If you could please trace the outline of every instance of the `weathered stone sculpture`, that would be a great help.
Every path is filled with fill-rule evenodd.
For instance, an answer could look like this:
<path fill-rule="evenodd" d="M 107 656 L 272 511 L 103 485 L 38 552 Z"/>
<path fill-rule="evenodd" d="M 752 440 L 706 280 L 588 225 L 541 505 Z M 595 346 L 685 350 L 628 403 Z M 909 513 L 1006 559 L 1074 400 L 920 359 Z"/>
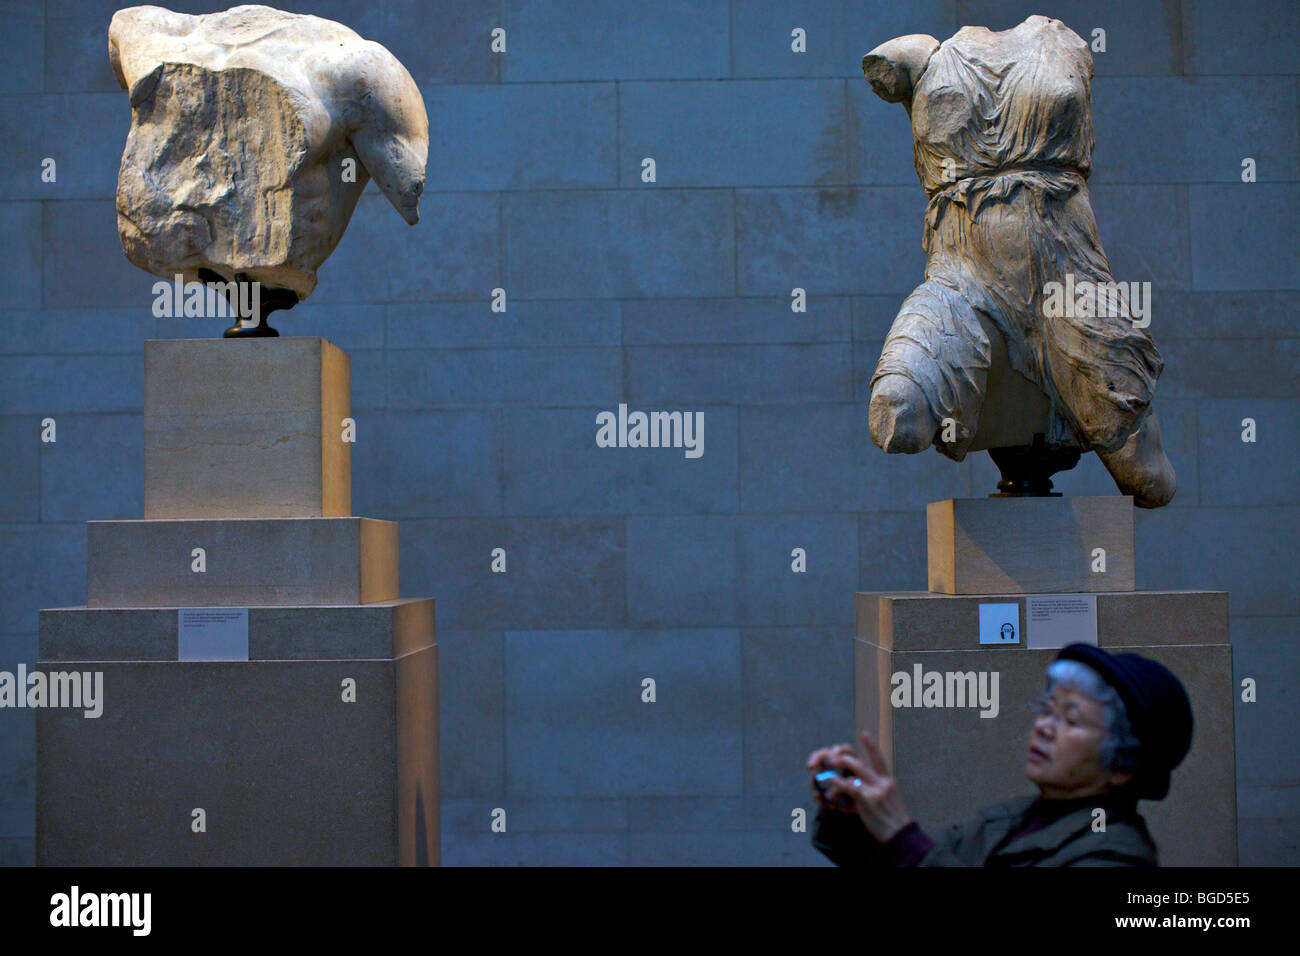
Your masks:
<path fill-rule="evenodd" d="M 879 46 L 863 58 L 863 71 L 876 95 L 905 106 L 912 122 L 915 167 L 929 200 L 924 226 L 925 280 L 902 304 L 872 379 L 868 422 L 874 442 L 888 452 L 916 453 L 931 445 L 958 462 L 972 450 L 988 449 L 1003 473 L 1000 491 L 1011 494 L 1049 494 L 1051 473 L 1075 466 L 1081 451 L 1096 450 L 1121 491 L 1146 508 L 1169 502 L 1176 486 L 1150 403 L 1163 362 L 1122 286 L 1114 282 L 1100 242 L 1086 187 L 1093 144 L 1090 99 L 1092 60 L 1087 43 L 1059 21 L 1035 15 L 1009 31 L 966 26 L 942 44 L 928 35 L 906 35 Z"/>
<path fill-rule="evenodd" d="M 190 17 L 150 5 L 118 10 L 109 27 L 109 56 L 119 83 L 130 92 L 132 122 L 120 168 L 116 201 L 120 241 L 130 262 L 167 280 L 179 273 L 192 282 L 259 283 L 261 295 L 250 306 L 257 324 L 237 323 L 226 335 L 275 335 L 263 321 L 268 310 L 291 307 L 315 289 L 317 269 L 336 247 L 370 177 L 409 224 L 417 222 L 428 149 L 428 123 L 422 97 L 410 74 L 385 48 L 332 21 L 258 6 L 239 6 L 225 12 Z"/>

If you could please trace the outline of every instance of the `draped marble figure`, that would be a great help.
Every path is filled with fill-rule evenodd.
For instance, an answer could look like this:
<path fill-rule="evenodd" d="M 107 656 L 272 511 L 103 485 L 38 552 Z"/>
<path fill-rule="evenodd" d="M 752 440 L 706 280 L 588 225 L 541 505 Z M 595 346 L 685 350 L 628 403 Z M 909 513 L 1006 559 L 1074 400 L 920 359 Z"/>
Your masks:
<path fill-rule="evenodd" d="M 315 290 L 318 269 L 340 241 L 360 195 L 371 178 L 407 223 L 416 224 L 428 153 L 428 121 L 422 97 L 411 75 L 388 50 L 334 21 L 247 4 L 219 13 L 192 16 L 149 5 L 117 10 L 108 31 L 110 62 L 119 84 L 130 93 L 132 121 L 120 167 L 116 200 L 119 236 L 129 261 L 167 280 L 180 273 L 187 282 L 258 283 L 261 293 L 256 325 L 241 322 L 226 335 L 274 335 L 262 320 L 271 309 L 291 307 Z"/>
<path fill-rule="evenodd" d="M 1046 494 L 1051 473 L 1074 466 L 1080 452 L 1096 451 L 1120 489 L 1142 507 L 1159 507 L 1172 499 L 1176 485 L 1151 404 L 1163 360 L 1115 281 L 1099 239 L 1086 185 L 1094 142 L 1090 104 L 1091 54 L 1085 41 L 1057 20 L 1035 15 L 1008 31 L 966 26 L 943 43 L 927 35 L 903 36 L 879 46 L 863 58 L 863 71 L 875 94 L 908 109 L 914 141 L 914 165 L 929 201 L 924 220 L 925 279 L 904 301 L 885 342 L 871 385 L 868 419 L 874 443 L 889 452 L 916 453 L 931 445 L 958 462 L 970 451 L 988 449 L 1004 475 L 999 488 L 1008 493 Z M 1054 289 L 1109 289 L 1092 308 L 1062 308 Z"/>

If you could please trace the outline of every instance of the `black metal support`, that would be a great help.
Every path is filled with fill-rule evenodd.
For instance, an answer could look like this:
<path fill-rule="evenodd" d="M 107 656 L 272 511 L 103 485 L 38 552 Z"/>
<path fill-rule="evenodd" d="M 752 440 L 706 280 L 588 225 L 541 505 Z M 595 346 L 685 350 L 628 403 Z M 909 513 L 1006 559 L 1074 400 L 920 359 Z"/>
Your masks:
<path fill-rule="evenodd" d="M 990 456 L 999 469 L 1002 478 L 997 485 L 998 491 L 989 497 L 1061 497 L 1060 493 L 1053 492 L 1052 474 L 1071 469 L 1079 462 L 1080 449 L 1067 447 L 1049 448 L 1044 444 L 1044 435 L 1036 434 L 1032 445 L 988 449 Z"/>
<path fill-rule="evenodd" d="M 280 333 L 267 323 L 268 316 L 274 311 L 291 309 L 300 301 L 296 293 L 288 289 L 258 284 L 255 288 L 257 299 L 249 310 L 241 310 L 241 301 L 237 288 L 231 295 L 229 281 L 212 270 L 200 268 L 197 274 L 203 283 L 223 283 L 226 287 L 227 298 L 238 317 L 236 324 L 225 330 L 224 337 L 230 338 L 251 337 L 277 337 Z M 245 273 L 236 273 L 232 282 L 239 284 L 252 283 Z M 256 316 L 258 321 L 255 325 L 248 326 L 243 323 Z"/>

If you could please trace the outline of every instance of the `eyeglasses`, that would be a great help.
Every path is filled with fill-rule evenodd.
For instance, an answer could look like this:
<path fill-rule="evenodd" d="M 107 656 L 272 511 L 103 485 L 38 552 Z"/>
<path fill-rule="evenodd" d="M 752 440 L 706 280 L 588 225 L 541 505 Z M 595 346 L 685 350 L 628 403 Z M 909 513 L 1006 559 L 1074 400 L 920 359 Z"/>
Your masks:
<path fill-rule="evenodd" d="M 1045 694 L 1028 704 L 1028 709 L 1037 718 L 1048 717 L 1054 721 L 1058 727 L 1062 724 L 1070 728 L 1088 728 L 1100 730 L 1104 729 L 1101 725 L 1080 719 L 1074 705 L 1067 705 L 1067 712 L 1063 716 L 1057 708 L 1055 698 L 1050 694 Z"/>

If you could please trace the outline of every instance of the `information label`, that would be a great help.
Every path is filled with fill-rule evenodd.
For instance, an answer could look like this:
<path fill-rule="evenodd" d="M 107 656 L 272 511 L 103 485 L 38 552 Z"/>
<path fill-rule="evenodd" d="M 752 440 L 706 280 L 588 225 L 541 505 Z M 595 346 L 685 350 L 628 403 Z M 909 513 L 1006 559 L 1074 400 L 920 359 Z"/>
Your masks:
<path fill-rule="evenodd" d="M 183 608 L 178 610 L 178 661 L 249 661 L 248 608 L 219 607 L 215 608 Z"/>
<path fill-rule="evenodd" d="M 1007 645 L 1020 643 L 1019 607 L 1017 603 L 979 604 L 979 644 L 984 645 Z"/>
<path fill-rule="evenodd" d="M 1072 643 L 1098 644 L 1096 594 L 1026 595 L 1027 627 L 1026 646 L 1031 649 L 1061 648 Z"/>

